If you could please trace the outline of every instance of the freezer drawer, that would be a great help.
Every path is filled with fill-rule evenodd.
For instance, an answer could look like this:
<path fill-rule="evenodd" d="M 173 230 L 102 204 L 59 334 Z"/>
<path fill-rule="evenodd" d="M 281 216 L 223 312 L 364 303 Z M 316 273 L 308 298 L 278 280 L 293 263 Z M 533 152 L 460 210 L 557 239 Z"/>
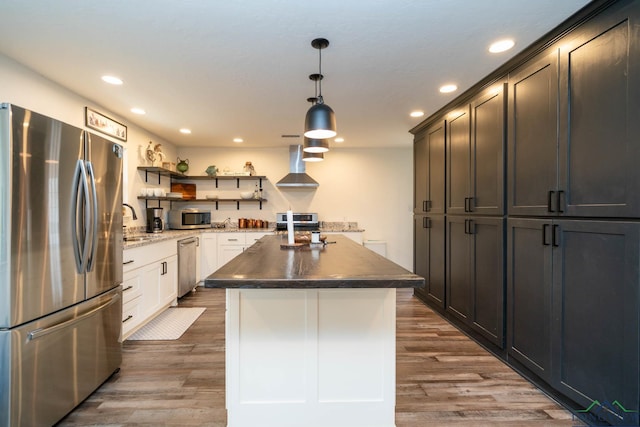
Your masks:
<path fill-rule="evenodd" d="M 0 346 L 3 350 L 0 356 L 0 425 L 53 425 L 87 397 L 109 377 L 121 365 L 121 330 L 122 302 L 121 285 L 113 290 L 70 308 L 16 328 L 0 331 Z"/>

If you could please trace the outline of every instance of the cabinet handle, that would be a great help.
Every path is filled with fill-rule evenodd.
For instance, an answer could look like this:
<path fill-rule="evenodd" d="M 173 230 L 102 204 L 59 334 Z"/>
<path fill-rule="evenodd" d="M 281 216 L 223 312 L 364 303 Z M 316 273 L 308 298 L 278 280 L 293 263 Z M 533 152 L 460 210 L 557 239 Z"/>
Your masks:
<path fill-rule="evenodd" d="M 472 204 L 474 197 L 468 197 L 467 200 L 467 212 L 473 212 L 473 204 Z"/>
<path fill-rule="evenodd" d="M 548 193 L 548 202 L 547 209 L 548 207 L 548 212 L 555 212 L 552 205 L 553 197 L 553 196 L 555 193 L 555 191 L 551 190 Z"/>
<path fill-rule="evenodd" d="M 135 262 L 135 260 L 126 260 L 128 261 L 124 261 L 123 264 L 124 265 L 130 264 Z"/>
<path fill-rule="evenodd" d="M 543 224 L 542 229 L 542 242 L 543 246 L 548 246 L 549 244 L 548 240 L 547 239 L 547 232 L 549 225 L 550 224 Z"/>
<path fill-rule="evenodd" d="M 465 197 L 464 200 L 464 211 L 465 213 L 468 212 L 468 197 Z M 465 234 L 466 232 L 466 219 L 465 221 Z"/>
<path fill-rule="evenodd" d="M 233 242 L 231 241 L 235 242 L 239 240 L 236 238 L 228 238 L 227 241 L 229 242 Z"/>
<path fill-rule="evenodd" d="M 474 220 L 469 219 L 468 222 L 468 234 L 473 235 L 471 234 L 475 234 L 475 225 Z"/>
<path fill-rule="evenodd" d="M 559 192 L 558 190 L 557 201 L 557 208 L 559 213 L 564 213 L 564 208 L 563 210 L 564 202 L 564 191 L 560 190 Z"/>
<path fill-rule="evenodd" d="M 133 289 L 133 286 L 131 285 L 123 289 L 123 293 L 124 292 L 128 290 Z"/>
<path fill-rule="evenodd" d="M 560 245 L 560 237 L 558 233 L 559 227 L 559 225 L 555 224 L 554 224 L 552 228 L 552 246 L 557 247 L 561 246 Z"/>
<path fill-rule="evenodd" d="M 167 274 L 167 262 L 163 262 L 161 263 L 162 267 L 162 271 L 161 275 L 163 275 Z"/>
<path fill-rule="evenodd" d="M 133 315 L 128 315 L 127 318 L 126 318 L 121 322 L 124 323 L 125 323 L 133 318 Z"/>
<path fill-rule="evenodd" d="M 427 212 L 428 209 L 427 204 L 427 200 L 423 200 L 422 206 L 422 210 L 423 212 Z"/>
<path fill-rule="evenodd" d="M 431 228 L 431 222 L 430 218 L 426 217 L 423 217 L 423 228 L 428 229 L 426 228 Z"/>

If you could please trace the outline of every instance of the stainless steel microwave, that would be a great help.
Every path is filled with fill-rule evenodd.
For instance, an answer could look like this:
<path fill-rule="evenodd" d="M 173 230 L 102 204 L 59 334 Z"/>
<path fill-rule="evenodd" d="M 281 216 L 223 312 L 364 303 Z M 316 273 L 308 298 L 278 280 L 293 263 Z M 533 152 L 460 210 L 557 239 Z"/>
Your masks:
<path fill-rule="evenodd" d="M 169 210 L 169 229 L 188 229 L 211 228 L 211 213 L 212 212 L 193 208 L 187 208 L 183 209 Z"/>

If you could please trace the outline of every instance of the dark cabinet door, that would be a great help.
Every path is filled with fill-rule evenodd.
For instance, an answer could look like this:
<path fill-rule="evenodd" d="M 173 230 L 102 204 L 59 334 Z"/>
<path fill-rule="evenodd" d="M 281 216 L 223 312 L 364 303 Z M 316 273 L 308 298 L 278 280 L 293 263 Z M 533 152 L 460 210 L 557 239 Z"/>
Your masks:
<path fill-rule="evenodd" d="M 438 307 L 444 309 L 445 299 L 445 220 L 443 215 L 436 215 L 434 216 L 416 216 L 414 220 L 414 233 L 415 237 L 414 250 L 414 272 L 419 275 L 425 277 L 425 288 L 417 288 L 415 292 Z"/>
<path fill-rule="evenodd" d="M 417 134 L 414 140 L 414 214 L 420 214 L 428 213 L 437 214 L 444 213 L 445 208 L 445 120 L 437 123 L 425 131 Z"/>
<path fill-rule="evenodd" d="M 558 148 L 558 51 L 544 54 L 509 74 L 508 103 L 509 130 L 508 134 L 507 193 L 508 215 L 557 215 L 558 180 L 557 176 Z"/>
<path fill-rule="evenodd" d="M 469 200 L 467 202 L 467 212 L 484 215 L 504 215 L 505 125 L 505 96 L 503 84 L 496 84 L 477 98 L 471 104 L 471 121 L 472 125 L 471 150 L 471 176 Z"/>
<path fill-rule="evenodd" d="M 553 357 L 556 362 L 554 369 L 554 386 L 563 393 L 586 408 L 596 399 L 623 417 L 630 415 L 614 405 L 616 401 L 628 410 L 638 411 L 639 387 L 639 352 L 640 320 L 639 316 L 640 254 L 640 223 L 623 222 L 554 220 L 552 243 L 554 247 L 553 263 L 554 275 Z M 637 425 L 627 418 L 625 425 Z"/>
<path fill-rule="evenodd" d="M 470 190 L 470 158 L 471 154 L 470 145 L 470 111 L 468 104 L 450 114 L 447 123 L 447 168 L 446 173 L 447 179 L 446 186 L 447 190 L 446 193 L 447 213 L 460 214 L 465 214 L 468 210 L 468 205 Z"/>
<path fill-rule="evenodd" d="M 447 216 L 446 235 L 446 274 L 447 291 L 446 296 L 446 309 L 468 324 L 471 313 L 471 305 L 472 285 L 470 275 L 471 245 L 469 244 L 468 231 L 469 221 L 467 217 L 459 216 Z"/>
<path fill-rule="evenodd" d="M 445 122 L 444 120 L 430 128 L 427 132 L 429 157 L 429 173 L 428 177 L 429 187 L 429 195 L 428 212 L 431 214 L 441 214 L 445 213 L 445 147 L 446 143 L 445 138 Z"/>
<path fill-rule="evenodd" d="M 507 219 L 507 345 L 508 357 L 515 359 L 547 382 L 551 383 L 551 331 L 552 309 L 552 260 L 551 221 L 540 219 L 511 219 Z"/>
<path fill-rule="evenodd" d="M 414 213 L 419 214 L 427 212 L 429 195 L 428 186 L 429 165 L 428 150 L 428 142 L 425 132 L 415 135 L 414 142 Z"/>
<path fill-rule="evenodd" d="M 637 116 L 640 111 L 640 40 L 637 29 L 640 25 L 640 5 L 636 2 L 621 2 L 595 20 L 583 25 L 572 39 L 562 44 L 560 59 L 561 91 L 560 114 L 560 187 L 565 193 L 561 202 L 566 215 L 577 216 L 622 217 L 638 217 L 640 213 L 640 143 L 640 121 Z"/>
<path fill-rule="evenodd" d="M 471 217 L 468 220 L 467 230 L 472 246 L 471 251 L 472 255 L 470 268 L 473 291 L 471 295 L 472 301 L 472 321 L 474 327 L 492 342 L 501 348 L 504 348 L 504 303 L 505 299 L 504 270 L 504 241 L 505 231 L 503 218 Z"/>

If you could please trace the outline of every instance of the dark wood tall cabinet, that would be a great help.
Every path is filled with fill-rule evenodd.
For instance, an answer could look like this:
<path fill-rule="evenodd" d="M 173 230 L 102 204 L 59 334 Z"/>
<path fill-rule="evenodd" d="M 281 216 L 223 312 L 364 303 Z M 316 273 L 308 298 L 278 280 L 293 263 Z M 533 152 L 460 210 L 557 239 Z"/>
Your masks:
<path fill-rule="evenodd" d="M 444 284 L 437 287 L 438 299 L 429 290 L 417 295 L 486 345 L 509 364 L 526 372 L 539 385 L 551 389 L 586 420 L 622 425 L 640 425 L 640 165 L 640 2 L 631 0 L 593 0 L 585 9 L 490 75 L 413 130 L 417 147 L 430 129 L 444 125 L 446 146 L 443 162 L 445 169 L 437 172 L 444 180 L 444 224 L 438 227 L 439 248 L 444 247 Z M 429 254 L 433 230 L 416 232 L 416 252 Z M 431 275 L 438 258 L 419 255 L 429 263 L 424 275 Z M 416 216 L 416 231 L 422 217 Z"/>

